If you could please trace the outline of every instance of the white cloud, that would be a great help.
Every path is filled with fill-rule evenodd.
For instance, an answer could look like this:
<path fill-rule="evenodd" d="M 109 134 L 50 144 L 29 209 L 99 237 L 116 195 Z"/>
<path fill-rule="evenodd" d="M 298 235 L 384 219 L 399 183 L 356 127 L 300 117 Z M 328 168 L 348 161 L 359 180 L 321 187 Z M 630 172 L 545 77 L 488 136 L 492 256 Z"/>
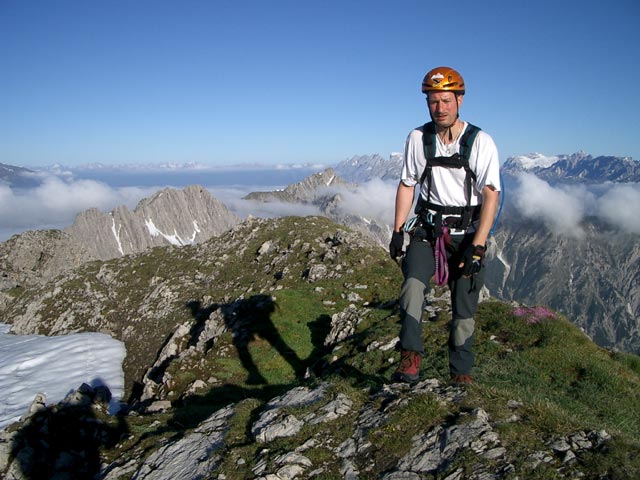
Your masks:
<path fill-rule="evenodd" d="M 70 177 L 63 178 L 53 175 L 44 176 L 41 185 L 27 190 L 13 190 L 6 185 L 0 184 L 0 241 L 4 241 L 13 234 L 30 229 L 63 228 L 72 224 L 77 214 L 90 208 L 96 208 L 103 211 L 109 211 L 122 204 L 132 209 L 143 198 L 154 192 L 156 188 L 146 188 L 133 187 L 113 188 L 102 182 L 91 180 L 75 180 Z"/>
<path fill-rule="evenodd" d="M 530 173 L 524 173 L 519 176 L 519 185 L 510 196 L 521 214 L 528 218 L 541 220 L 551 232 L 580 239 L 584 233 L 581 223 L 587 216 L 594 216 L 616 228 L 625 232 L 640 234 L 640 218 L 631 206 L 640 205 L 640 184 L 615 184 L 611 183 L 594 186 L 576 185 L 565 185 L 554 187 Z"/>
<path fill-rule="evenodd" d="M 345 213 L 353 215 L 361 216 L 368 219 L 374 219 L 383 224 L 388 224 L 392 226 L 394 221 L 395 199 L 397 187 L 397 182 L 385 182 L 379 179 L 374 179 L 366 183 L 361 184 L 352 189 L 340 189 L 339 192 L 343 199 L 340 205 L 340 209 Z"/>
<path fill-rule="evenodd" d="M 579 187 L 569 187 L 554 188 L 544 181 L 532 174 L 524 173 L 519 176 L 519 186 L 513 194 L 514 202 L 516 206 L 525 217 L 542 220 L 552 233 L 579 238 L 583 236 L 584 232 L 580 224 L 585 215 L 587 204 L 593 201 L 585 188 Z"/>
<path fill-rule="evenodd" d="M 617 184 L 610 187 L 612 188 L 602 195 L 597 204 L 597 214 L 613 226 L 627 232 L 635 234 L 640 234 L 640 217 L 636 208 L 640 205 L 640 184 Z"/>
<path fill-rule="evenodd" d="M 109 211 L 123 204 L 133 210 L 140 200 L 151 195 L 164 186 L 140 186 L 114 187 L 103 181 L 76 178 L 69 172 L 60 170 L 59 174 L 43 173 L 40 186 L 26 190 L 14 190 L 0 182 L 0 241 L 4 241 L 14 234 L 30 229 L 63 228 L 72 224 L 77 214 L 90 208 Z M 528 218 L 540 220 L 554 233 L 579 238 L 584 234 L 581 223 L 586 216 L 596 216 L 618 229 L 636 234 L 640 233 L 640 218 L 630 206 L 640 205 L 640 184 L 604 184 L 588 188 L 583 185 L 554 187 L 530 173 L 523 173 L 519 178 L 519 185 L 511 192 L 507 192 L 508 200 L 518 208 L 520 214 Z M 361 216 L 388 225 L 393 225 L 396 183 L 376 179 L 349 189 L 331 190 L 341 194 L 343 201 L 338 205 L 343 213 Z M 232 211 L 242 218 L 252 215 L 266 218 L 288 215 L 317 215 L 321 212 L 315 206 L 277 202 L 265 203 L 242 200 L 244 196 L 253 191 L 271 191 L 283 187 L 251 184 L 209 186 L 208 190 Z"/>

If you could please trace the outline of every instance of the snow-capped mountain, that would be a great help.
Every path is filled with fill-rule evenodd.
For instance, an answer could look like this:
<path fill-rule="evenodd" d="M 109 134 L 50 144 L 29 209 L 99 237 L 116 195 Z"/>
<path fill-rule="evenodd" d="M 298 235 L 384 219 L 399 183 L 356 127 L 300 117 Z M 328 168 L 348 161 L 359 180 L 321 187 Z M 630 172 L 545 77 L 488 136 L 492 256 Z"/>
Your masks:
<path fill-rule="evenodd" d="M 509 158 L 505 165 L 508 164 L 523 170 L 532 170 L 538 168 L 546 168 L 552 165 L 565 156 L 561 155 L 549 156 L 539 153 L 531 153 L 529 154 L 521 155 Z"/>
<path fill-rule="evenodd" d="M 402 167 L 403 157 L 403 153 L 392 153 L 387 160 L 379 154 L 369 155 L 355 156 L 341 162 L 333 168 L 337 174 L 349 182 L 359 183 L 363 183 L 375 178 L 383 180 L 395 180 L 399 179 Z"/>
<path fill-rule="evenodd" d="M 546 155 L 539 153 L 533 153 L 509 157 L 502 166 L 502 171 L 508 182 L 513 177 L 522 172 L 529 172 L 551 183 L 564 182 L 596 183 L 607 182 L 640 182 L 640 162 L 628 157 L 602 156 L 595 157 L 583 151 L 570 154 Z M 355 156 L 340 163 L 334 167 L 335 172 L 349 182 L 363 183 L 373 179 L 392 180 L 399 179 L 402 167 L 403 153 L 392 153 L 387 160 L 379 154 L 371 155 Z"/>
<path fill-rule="evenodd" d="M 569 155 L 546 156 L 538 153 L 509 157 L 501 169 L 507 175 L 515 175 L 524 171 L 533 173 L 540 178 L 552 183 L 561 182 L 599 183 L 604 182 L 640 182 L 640 163 L 629 157 L 601 156 L 594 157 L 582 151 Z"/>

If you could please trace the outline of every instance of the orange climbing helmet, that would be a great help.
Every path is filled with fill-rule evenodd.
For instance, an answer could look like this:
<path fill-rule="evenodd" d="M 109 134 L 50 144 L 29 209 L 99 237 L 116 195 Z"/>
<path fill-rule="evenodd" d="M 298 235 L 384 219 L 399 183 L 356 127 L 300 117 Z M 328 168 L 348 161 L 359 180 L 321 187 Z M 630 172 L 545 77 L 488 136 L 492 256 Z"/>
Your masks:
<path fill-rule="evenodd" d="M 430 70 L 425 76 L 422 83 L 422 92 L 425 94 L 435 91 L 450 91 L 461 95 L 465 95 L 465 85 L 462 76 L 455 70 L 449 67 L 441 66 Z"/>

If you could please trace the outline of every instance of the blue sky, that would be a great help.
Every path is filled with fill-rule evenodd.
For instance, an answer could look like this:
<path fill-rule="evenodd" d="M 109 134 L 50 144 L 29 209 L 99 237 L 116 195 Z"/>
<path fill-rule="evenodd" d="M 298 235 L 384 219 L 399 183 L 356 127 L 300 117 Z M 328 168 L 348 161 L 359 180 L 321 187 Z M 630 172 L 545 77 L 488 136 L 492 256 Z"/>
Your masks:
<path fill-rule="evenodd" d="M 335 163 L 355 155 L 401 151 L 408 131 L 429 118 L 420 88 L 422 77 L 433 65 L 450 65 L 461 71 L 468 87 L 460 117 L 482 127 L 494 137 L 502 157 L 532 152 L 554 155 L 584 150 L 592 154 L 640 157 L 640 94 L 636 85 L 640 72 L 638 28 L 640 4 L 637 0 L 583 1 L 460 1 L 447 3 L 424 1 L 315 1 L 196 1 L 0 0 L 0 163 L 24 166 L 73 165 L 97 162 L 111 164 L 186 162 L 227 165 L 241 163 Z"/>

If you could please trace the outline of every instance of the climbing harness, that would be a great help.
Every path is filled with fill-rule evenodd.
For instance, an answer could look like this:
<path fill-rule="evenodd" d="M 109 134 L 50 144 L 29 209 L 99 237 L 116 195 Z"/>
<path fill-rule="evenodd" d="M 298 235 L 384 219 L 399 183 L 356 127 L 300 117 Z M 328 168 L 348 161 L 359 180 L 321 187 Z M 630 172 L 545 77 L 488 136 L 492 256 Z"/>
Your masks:
<path fill-rule="evenodd" d="M 424 154 L 427 161 L 420 179 L 420 186 L 427 180 L 427 197 L 425 201 L 421 196 L 417 203 L 415 212 L 419 215 L 428 215 L 430 210 L 437 213 L 426 219 L 434 228 L 436 237 L 440 235 L 444 215 L 454 215 L 459 216 L 460 220 L 457 225 L 451 225 L 450 228 L 466 230 L 471 222 L 479 218 L 481 205 L 471 206 L 472 186 L 477 179 L 475 174 L 469 166 L 469 159 L 473 143 L 480 129 L 469 123 L 460 140 L 460 151 L 449 157 L 436 156 L 435 126 L 432 121 L 424 125 L 423 134 Z M 443 206 L 430 202 L 432 185 L 432 171 L 433 167 L 456 168 L 463 168 L 465 172 L 465 188 L 466 206 Z"/>
<path fill-rule="evenodd" d="M 436 156 L 435 138 L 436 133 L 433 121 L 424 125 L 423 134 L 424 155 L 427 161 L 420 179 L 420 185 L 423 185 L 426 178 L 427 199 L 419 198 L 415 210 L 416 216 L 405 223 L 405 231 L 412 234 L 420 224 L 433 230 L 435 270 L 434 281 L 439 286 L 446 285 L 449 277 L 447 255 L 447 249 L 450 245 L 450 229 L 466 230 L 472 222 L 478 219 L 480 215 L 481 205 L 471 206 L 472 190 L 473 182 L 477 180 L 476 176 L 469 165 L 469 159 L 473 143 L 480 129 L 469 123 L 460 140 L 460 148 L 458 153 L 448 157 Z M 462 168 L 466 171 L 465 180 L 465 188 L 466 206 L 443 206 L 431 202 L 432 172 L 433 167 L 456 168 Z"/>

